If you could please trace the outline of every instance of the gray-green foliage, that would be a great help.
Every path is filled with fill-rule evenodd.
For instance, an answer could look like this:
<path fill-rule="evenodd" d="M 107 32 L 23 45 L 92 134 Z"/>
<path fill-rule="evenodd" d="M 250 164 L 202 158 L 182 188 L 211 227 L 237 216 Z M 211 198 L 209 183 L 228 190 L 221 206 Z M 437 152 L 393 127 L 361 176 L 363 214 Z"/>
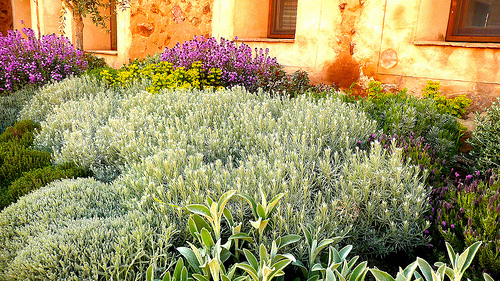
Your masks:
<path fill-rule="evenodd" d="M 165 263 L 170 238 L 174 233 L 168 222 L 159 218 L 155 212 L 129 211 L 123 206 L 123 196 L 113 185 L 101 183 L 92 179 L 69 180 L 56 181 L 24 197 L 4 210 L 0 214 L 0 280 L 101 280 L 107 278 L 130 280 L 143 277 L 139 272 L 145 272 L 150 259 L 154 257 L 159 262 Z"/>
<path fill-rule="evenodd" d="M 398 149 L 394 144 L 391 148 L 391 155 L 377 143 L 372 143 L 372 147 L 369 153 L 362 151 L 348 154 L 340 172 L 340 177 L 333 179 L 325 176 L 325 181 L 323 185 L 325 189 L 332 188 L 336 191 L 336 197 L 342 202 L 338 206 L 342 208 L 345 216 L 353 220 L 353 227 L 347 240 L 355 243 L 357 250 L 363 253 L 370 253 L 378 255 L 383 255 L 403 249 L 409 249 L 425 241 L 423 232 L 429 225 L 422 216 L 428 207 L 426 188 L 423 180 L 419 174 L 419 168 L 405 163 L 402 149 Z"/>
<path fill-rule="evenodd" d="M 203 203 L 207 197 L 217 198 L 230 189 L 254 198 L 261 198 L 260 189 L 267 199 L 284 194 L 280 201 L 284 202 L 274 209 L 274 221 L 261 242 L 269 247 L 269 242 L 280 236 L 300 233 L 302 224 L 309 224 L 314 233 L 311 234 L 319 240 L 341 233 L 354 224 L 353 229 L 369 225 L 374 231 L 365 232 L 351 239 L 355 247 L 368 241 L 383 241 L 382 246 L 389 249 L 364 249 L 382 254 L 388 251 L 410 248 L 422 242 L 421 236 L 412 237 L 409 233 L 422 233 L 426 226 L 424 220 L 407 217 L 402 207 L 395 208 L 393 202 L 409 202 L 409 208 L 420 215 L 426 208 L 416 200 L 425 195 L 417 169 L 400 162 L 400 153 L 389 155 L 375 144 L 369 155 L 355 149 L 358 140 L 363 140 L 377 128 L 374 121 L 371 121 L 353 105 L 345 104 L 332 96 L 316 102 L 305 97 L 290 100 L 270 97 L 262 93 L 256 96 L 241 89 L 206 91 L 171 90 L 158 94 L 137 91 L 138 85 L 119 93 L 97 93 L 55 105 L 42 123 L 42 130 L 35 143 L 47 149 L 53 149 L 56 163 L 72 162 L 80 166 L 89 167 L 109 181 L 121 170 L 122 175 L 111 184 L 84 180 L 86 188 L 70 188 L 75 181 L 60 181 L 23 198 L 0 214 L 0 242 L 7 244 L 2 253 L 8 260 L 0 266 L 13 276 L 34 274 L 22 264 L 29 255 L 35 259 L 28 263 L 47 263 L 43 254 L 17 255 L 29 249 L 29 243 L 45 243 L 40 235 L 57 235 L 45 240 L 47 244 L 33 244 L 33 251 L 60 253 L 55 250 L 65 247 L 63 241 L 70 241 L 75 250 L 87 243 L 100 244 L 92 237 L 77 243 L 66 235 L 70 230 L 65 228 L 78 219 L 103 219 L 102 232 L 129 213 L 126 210 L 137 210 L 138 214 L 158 211 L 156 216 L 145 216 L 143 225 L 159 228 L 156 231 L 157 235 L 166 235 L 165 224 L 177 228 L 182 234 L 165 240 L 179 246 L 186 239 L 185 215 L 177 209 L 156 203 L 154 196 L 165 202 L 181 206 Z M 381 214 L 393 219 L 398 235 L 387 236 L 387 220 L 377 218 L 366 210 L 371 199 L 365 196 L 346 200 L 349 194 L 362 193 L 364 187 L 358 183 L 369 183 L 375 201 L 387 200 L 389 211 Z M 235 222 L 246 222 L 253 218 L 247 204 L 229 203 Z M 155 248 L 154 243 L 141 235 L 134 243 L 152 249 L 144 254 L 152 258 L 155 253 L 166 253 L 168 251 Z M 292 250 L 301 259 L 308 250 L 301 243 Z M 30 217 L 29 223 L 21 219 L 20 225 L 14 223 L 20 218 Z M 70 276 L 58 267 L 57 275 Z M 77 255 L 66 261 L 78 263 Z M 382 240 L 398 238 L 397 243 Z M 373 177 L 381 182 L 366 180 Z M 351 172 L 359 177 L 349 178 Z M 394 193 L 392 190 L 398 188 L 402 191 Z"/>
<path fill-rule="evenodd" d="M 472 150 L 470 154 L 474 164 L 474 168 L 478 170 L 485 171 L 489 169 L 500 169 L 500 98 L 497 98 L 497 101 L 492 104 L 491 108 L 487 108 L 485 116 L 478 115 L 475 120 L 476 127 L 468 141 L 472 146 Z"/>
<path fill-rule="evenodd" d="M 27 119 L 39 122 L 45 120 L 46 116 L 51 113 L 58 105 L 70 100 L 77 100 L 88 95 L 93 95 L 100 92 L 105 92 L 107 88 L 105 83 L 101 81 L 96 77 L 83 75 L 78 77 L 71 77 L 58 82 L 47 84 L 37 90 L 35 95 L 26 103 L 20 113 L 20 120 Z"/>
<path fill-rule="evenodd" d="M 22 89 L 5 96 L 0 96 L 0 133 L 4 132 L 6 128 L 7 128 L 15 124 L 19 116 L 19 113 L 23 107 L 24 104 L 31 99 L 31 98 L 35 93 L 37 89 L 30 87 L 26 87 Z"/>
<path fill-rule="evenodd" d="M 277 219 L 268 238 L 299 232 L 303 223 L 310 223 L 321 238 L 340 232 L 354 224 L 354 231 L 362 231 L 351 240 L 356 249 L 358 243 L 367 243 L 363 250 L 384 254 L 390 251 L 411 248 L 423 241 L 422 233 L 427 224 L 419 217 L 426 209 L 423 199 L 425 194 L 417 169 L 403 163 L 400 152 L 389 155 L 381 149 L 373 149 L 367 157 L 360 151 L 353 150 L 358 140 L 364 140 L 377 126 L 353 105 L 344 104 L 333 96 L 316 102 L 303 97 L 291 100 L 272 98 L 262 93 L 256 96 L 237 88 L 231 90 L 209 91 L 195 91 L 177 90 L 154 94 L 143 92 L 119 96 L 97 95 L 62 104 L 42 125 L 43 129 L 36 141 L 40 146 L 53 148 L 56 162 L 71 162 L 94 169 L 113 170 L 120 169 L 125 173 L 118 181 L 126 193 L 132 194 L 138 198 L 131 207 L 141 206 L 146 208 L 153 205 L 152 194 L 163 201 L 181 206 L 203 202 L 207 196 L 218 197 L 231 188 L 258 199 L 261 188 L 268 199 L 281 193 L 285 194 L 281 200 L 286 203 L 276 208 Z M 235 206 L 237 221 L 245 221 L 249 213 L 245 207 Z M 165 215 L 182 224 L 182 214 L 164 207 Z M 302 254 L 305 250 L 301 244 L 296 251 Z M 376 207 L 368 211 L 370 199 Z M 363 193 L 367 188 L 372 189 L 367 195 Z M 384 208 L 377 204 L 387 202 Z M 356 192 L 360 194 L 349 199 Z"/>

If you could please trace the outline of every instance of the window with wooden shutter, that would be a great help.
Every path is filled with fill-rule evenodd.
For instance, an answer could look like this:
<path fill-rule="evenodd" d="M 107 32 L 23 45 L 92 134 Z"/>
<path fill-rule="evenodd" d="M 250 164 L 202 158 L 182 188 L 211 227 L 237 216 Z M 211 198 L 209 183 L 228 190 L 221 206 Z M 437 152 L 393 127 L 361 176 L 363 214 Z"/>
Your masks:
<path fill-rule="evenodd" d="M 452 0 L 451 3 L 450 15 L 446 39 L 448 41 L 477 42 L 500 42 L 500 0 Z"/>
<path fill-rule="evenodd" d="M 269 21 L 268 38 L 294 38 L 295 36 L 296 25 L 297 17 L 297 4 L 298 0 L 270 0 L 270 12 Z"/>

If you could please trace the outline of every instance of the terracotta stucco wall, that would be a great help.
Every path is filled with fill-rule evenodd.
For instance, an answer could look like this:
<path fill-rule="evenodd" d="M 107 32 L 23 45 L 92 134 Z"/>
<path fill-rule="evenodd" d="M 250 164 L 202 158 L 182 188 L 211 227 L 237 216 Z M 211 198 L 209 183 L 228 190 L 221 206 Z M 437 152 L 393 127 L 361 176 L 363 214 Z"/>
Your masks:
<path fill-rule="evenodd" d="M 10 0 L 6 0 L 8 1 L 4 1 L 0 2 L 0 31 L 3 35 L 7 35 L 7 30 L 11 30 L 13 27 L 12 12 L 12 8 Z"/>
<path fill-rule="evenodd" d="M 267 39 L 265 34 L 267 18 L 267 11 L 261 3 L 268 0 L 214 0 L 213 36 L 231 38 L 238 36 L 241 41 L 254 47 L 269 48 L 273 56 L 290 70 L 303 69 L 308 71 L 313 82 L 334 83 L 347 89 L 353 82 L 358 81 L 359 88 L 366 87 L 367 78 L 374 78 L 385 83 L 395 84 L 399 89 L 407 87 L 412 94 L 420 95 L 428 79 L 441 82 L 443 92 L 448 95 L 464 94 L 473 99 L 476 109 L 490 104 L 495 96 L 500 96 L 500 44 L 481 44 L 477 43 L 461 44 L 444 42 L 451 0 L 299 0 L 296 36 L 294 40 Z M 251 27 L 252 31 L 245 30 L 245 26 Z"/>
<path fill-rule="evenodd" d="M 211 29 L 213 0 L 200 0 L 196 1 L 180 0 L 137 0 L 131 8 L 130 28 L 132 38 L 130 51 L 129 52 L 130 58 L 141 58 L 159 52 L 163 51 L 165 47 L 173 47 L 176 43 L 180 43 L 192 39 L 195 35 L 199 36 L 202 35 L 211 36 Z"/>
<path fill-rule="evenodd" d="M 450 0 L 433 1 L 429 0 L 414 1 L 390 0 L 387 4 L 386 8 L 381 49 L 381 54 L 378 60 L 378 70 L 375 78 L 387 83 L 393 83 L 400 87 L 407 87 L 414 95 L 419 95 L 428 80 L 433 80 L 441 82 L 443 92 L 451 96 L 459 94 L 465 94 L 474 101 L 474 109 L 479 109 L 489 105 L 494 98 L 500 96 L 500 44 L 470 43 L 452 43 L 444 41 L 449 14 Z M 391 57 L 394 62 L 390 63 Z"/>
<path fill-rule="evenodd" d="M 376 71 L 376 61 L 372 59 L 377 56 L 381 40 L 384 6 L 374 1 L 363 3 L 358 0 L 346 1 L 316 0 L 298 1 L 298 13 L 295 39 L 291 40 L 269 39 L 265 38 L 267 34 L 268 8 L 269 0 L 214 0 L 214 11 L 213 34 L 217 37 L 233 38 L 237 36 L 240 41 L 253 47 L 269 48 L 271 56 L 276 56 L 279 62 L 291 71 L 302 69 L 308 71 L 312 82 L 317 83 L 322 82 L 333 83 L 347 88 L 364 74 L 373 75 Z M 369 15 L 370 21 L 363 21 L 364 14 Z M 248 26 L 252 27 L 253 31 L 244 30 Z"/>

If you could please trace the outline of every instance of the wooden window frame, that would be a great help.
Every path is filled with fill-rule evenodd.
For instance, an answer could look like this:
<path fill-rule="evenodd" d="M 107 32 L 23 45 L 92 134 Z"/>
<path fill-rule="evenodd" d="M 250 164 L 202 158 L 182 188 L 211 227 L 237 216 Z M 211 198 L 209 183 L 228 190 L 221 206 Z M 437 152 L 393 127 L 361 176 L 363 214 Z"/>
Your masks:
<path fill-rule="evenodd" d="M 451 0 L 450 14 L 446 36 L 446 41 L 467 42 L 477 42 L 500 43 L 500 27 L 494 28 L 464 28 L 464 16 L 466 12 L 469 0 Z M 498 36 L 487 36 L 486 34 L 490 33 L 495 32 Z"/>
<path fill-rule="evenodd" d="M 281 29 L 281 30 L 276 27 L 279 5 L 283 0 L 270 0 L 269 3 L 270 5 L 269 10 L 268 33 L 268 38 L 286 38 L 291 39 L 295 38 L 296 27 L 293 30 L 289 29 Z"/>
<path fill-rule="evenodd" d="M 116 8 L 116 4 L 113 0 L 110 5 L 110 24 L 109 28 L 110 32 L 110 49 L 116 51 L 117 49 L 117 17 Z"/>

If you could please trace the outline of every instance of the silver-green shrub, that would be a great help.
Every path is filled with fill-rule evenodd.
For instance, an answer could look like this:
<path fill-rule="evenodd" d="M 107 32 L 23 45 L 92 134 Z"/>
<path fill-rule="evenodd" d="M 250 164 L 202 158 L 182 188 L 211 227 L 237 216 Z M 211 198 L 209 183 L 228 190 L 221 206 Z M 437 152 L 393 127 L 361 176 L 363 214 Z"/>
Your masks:
<path fill-rule="evenodd" d="M 419 174 L 419 168 L 405 163 L 401 148 L 391 147 L 391 155 L 377 142 L 373 144 L 369 153 L 357 151 L 348 155 L 341 169 L 341 176 L 334 182 L 332 188 L 336 191 L 336 196 L 342 203 L 342 207 L 353 222 L 353 228 L 350 232 L 347 241 L 352 241 L 356 244 L 358 252 L 383 255 L 400 250 L 409 249 L 426 241 L 424 234 L 425 229 L 430 225 L 425 220 L 423 214 L 428 208 L 427 194 L 423 179 Z M 327 184 L 325 188 L 330 188 Z"/>
<path fill-rule="evenodd" d="M 170 237 L 174 232 L 168 221 L 160 218 L 152 211 L 128 211 L 123 204 L 124 196 L 112 185 L 106 184 L 90 179 L 56 181 L 22 198 L 16 203 L 3 210 L 0 215 L 0 280 L 97 280 L 110 279 L 135 280 L 144 277 L 137 273 L 145 271 L 151 259 L 158 259 L 165 264 L 166 254 L 170 245 Z"/>
<path fill-rule="evenodd" d="M 146 211 L 152 209 L 158 210 L 160 218 L 179 226 L 178 230 L 185 234 L 185 214 L 179 209 L 159 204 L 153 197 L 168 203 L 181 206 L 203 202 L 208 194 L 214 199 L 231 189 L 260 199 L 259 189 L 263 190 L 268 199 L 280 193 L 285 194 L 276 210 L 274 222 L 267 238 L 274 239 L 279 235 L 300 233 L 302 224 L 310 225 L 318 239 L 335 236 L 352 226 L 356 231 L 366 226 L 373 228 L 372 232 L 362 232 L 351 239 L 355 247 L 372 239 L 363 250 L 383 255 L 391 251 L 408 249 L 426 241 L 421 235 L 427 224 L 418 215 L 427 210 L 423 200 L 426 194 L 417 168 L 403 164 L 400 154 L 388 155 L 377 143 L 368 156 L 355 149 L 358 142 L 377 130 L 376 124 L 354 105 L 346 104 L 331 96 L 316 102 L 304 96 L 296 99 L 272 98 L 264 93 L 253 95 L 239 88 L 229 90 L 170 90 L 155 94 L 131 91 L 120 95 L 98 94 L 62 104 L 42 122 L 42 130 L 35 141 L 39 146 L 53 149 L 56 162 L 70 161 L 103 174 L 110 181 L 118 169 L 123 174 L 111 184 L 126 198 L 123 202 L 128 208 Z M 387 211 L 377 206 L 377 214 L 367 214 L 371 197 L 358 197 L 356 193 L 365 188 L 365 183 L 370 185 L 374 202 L 388 201 Z M 252 217 L 247 205 L 231 203 L 230 207 L 238 221 L 248 221 Z M 396 202 L 407 202 L 409 210 L 415 212 L 408 218 Z M 172 238 L 172 243 L 179 245 L 184 239 L 183 234 Z M 299 244 L 295 250 L 299 257 L 307 250 Z M 394 231 L 385 230 L 385 226 L 394 227 Z M 360 180 L 372 178 L 372 182 Z"/>
<path fill-rule="evenodd" d="M 471 136 L 472 137 L 466 141 L 472 145 L 472 150 L 470 153 L 470 157 L 473 162 L 473 166 L 476 170 L 485 171 L 489 169 L 500 169 L 500 97 L 495 101 L 490 108 L 486 108 L 486 114 L 483 116 L 480 115 L 476 116 L 475 121 L 476 127 Z"/>
<path fill-rule="evenodd" d="M 37 122 L 44 121 L 47 115 L 53 112 L 55 107 L 69 100 L 77 100 L 87 95 L 93 95 L 101 92 L 105 92 L 107 88 L 105 83 L 98 78 L 91 76 L 84 75 L 76 77 L 70 77 L 58 82 L 48 84 L 41 87 L 31 99 L 25 103 L 24 107 L 20 113 L 20 120 L 27 119 Z"/>
<path fill-rule="evenodd" d="M 9 95 L 0 95 L 0 133 L 5 131 L 9 127 L 15 124 L 18 119 L 19 113 L 22 109 L 24 104 L 31 99 L 31 97 L 35 94 L 36 90 L 34 87 L 29 87 L 27 86 L 22 89 L 8 94 Z"/>

